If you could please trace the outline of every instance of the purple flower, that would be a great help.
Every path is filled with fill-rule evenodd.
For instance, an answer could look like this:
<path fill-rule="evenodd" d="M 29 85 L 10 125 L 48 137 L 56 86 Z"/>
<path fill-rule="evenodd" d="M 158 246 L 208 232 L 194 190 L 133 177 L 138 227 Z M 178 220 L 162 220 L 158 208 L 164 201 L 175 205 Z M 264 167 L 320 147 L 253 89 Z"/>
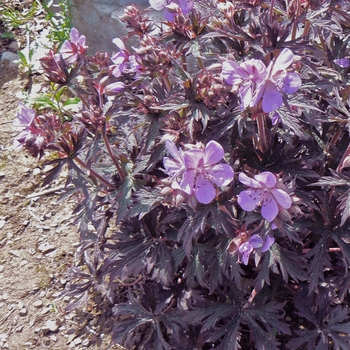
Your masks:
<path fill-rule="evenodd" d="M 261 252 L 266 252 L 271 246 L 274 242 L 274 237 L 273 237 L 267 234 L 265 242 L 263 240 L 257 233 L 250 238 L 248 242 L 243 242 L 245 243 L 241 244 L 238 250 L 241 255 L 242 263 L 246 265 L 248 264 L 249 259 L 250 255 L 253 251 L 255 249 L 261 248 Z"/>
<path fill-rule="evenodd" d="M 14 121 L 13 126 L 16 130 L 20 130 L 22 131 L 26 130 L 30 130 L 30 128 L 36 115 L 36 113 L 33 109 L 29 108 L 28 108 L 22 103 L 20 103 L 19 106 L 20 109 Z"/>
<path fill-rule="evenodd" d="M 164 16 L 166 20 L 170 21 L 174 21 L 174 13 L 177 13 L 176 8 L 179 7 L 179 8 L 183 14 L 187 14 L 188 13 L 192 10 L 194 2 L 193 0 L 149 0 L 149 2 L 152 8 L 156 10 L 163 10 L 164 8 Z M 171 8 L 171 11 L 167 10 Z"/>
<path fill-rule="evenodd" d="M 110 84 L 109 83 L 106 87 L 105 85 L 105 94 L 109 96 L 110 95 L 114 95 L 118 93 L 124 89 L 125 88 L 125 84 L 122 82 L 115 82 Z"/>
<path fill-rule="evenodd" d="M 265 113 L 271 112 L 279 108 L 283 102 L 281 91 L 289 94 L 297 91 L 301 85 L 301 78 L 297 73 L 288 71 L 287 68 L 290 67 L 294 60 L 294 56 L 291 50 L 285 47 L 280 53 L 276 60 L 272 61 L 267 68 L 267 76 L 264 82 L 260 86 L 251 104 L 256 105 L 262 96 L 262 108 Z"/>
<path fill-rule="evenodd" d="M 133 55 L 130 55 L 126 49 L 124 44 L 120 38 L 114 38 L 113 42 L 120 50 L 121 51 L 111 57 L 111 61 L 112 60 L 114 64 L 114 68 L 111 74 L 115 76 L 115 77 L 119 77 L 127 70 L 132 73 L 138 73 L 138 72 L 141 67 L 141 66 L 137 61 L 137 57 Z"/>
<path fill-rule="evenodd" d="M 60 53 L 65 60 L 66 58 L 69 63 L 73 63 L 76 62 L 79 55 L 84 53 L 87 48 L 85 44 L 86 40 L 85 36 L 80 34 L 78 30 L 74 28 L 72 28 L 70 34 L 70 40 L 66 40 L 63 44 L 60 50 Z"/>
<path fill-rule="evenodd" d="M 270 222 L 272 222 L 277 217 L 280 207 L 288 209 L 292 206 L 292 201 L 289 195 L 283 190 L 277 187 L 277 180 L 275 175 L 270 172 L 262 172 L 262 173 L 254 176 L 254 179 L 249 178 L 246 174 L 242 173 L 239 174 L 239 181 L 251 188 L 243 191 L 238 195 L 238 203 L 245 211 L 253 211 L 258 205 L 262 205 L 261 213 L 264 218 Z"/>
<path fill-rule="evenodd" d="M 224 151 L 221 145 L 214 141 L 210 141 L 207 145 L 204 150 L 194 148 L 186 151 L 178 150 L 172 141 L 166 141 L 166 148 L 173 158 L 165 157 L 163 161 L 164 166 L 169 176 L 173 178 L 172 188 L 181 190 L 190 195 L 194 195 L 199 203 L 208 204 L 216 197 L 216 190 L 213 184 L 220 186 L 226 186 L 232 181 L 234 174 L 233 170 L 229 164 L 216 164 L 221 161 L 224 156 Z"/>
<path fill-rule="evenodd" d="M 346 68 L 350 66 L 350 58 L 348 57 L 343 57 L 345 58 L 335 59 L 334 62 L 342 68 Z"/>
<path fill-rule="evenodd" d="M 242 105 L 241 109 L 244 109 L 248 107 L 253 107 L 255 103 L 254 102 L 253 98 L 256 94 L 257 89 L 258 89 L 266 78 L 267 71 L 265 65 L 259 60 L 255 59 L 251 59 L 239 65 L 233 61 L 229 60 L 223 63 L 222 70 L 222 76 L 227 84 L 235 86 L 239 86 L 239 93 Z"/>

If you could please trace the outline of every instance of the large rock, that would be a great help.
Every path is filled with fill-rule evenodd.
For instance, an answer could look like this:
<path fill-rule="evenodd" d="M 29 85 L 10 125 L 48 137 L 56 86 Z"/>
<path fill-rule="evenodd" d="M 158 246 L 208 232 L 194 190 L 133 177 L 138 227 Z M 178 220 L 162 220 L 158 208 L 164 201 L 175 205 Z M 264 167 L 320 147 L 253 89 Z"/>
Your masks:
<path fill-rule="evenodd" d="M 117 37 L 123 37 L 127 33 L 125 25 L 119 18 L 123 13 L 124 7 L 131 4 L 135 4 L 139 9 L 145 9 L 150 6 L 148 0 L 72 0 L 72 14 L 74 27 L 78 29 L 80 33 L 85 35 L 87 39 L 87 44 L 89 47 L 89 52 L 92 54 L 98 51 L 107 51 L 109 52 L 118 51 L 117 47 L 112 42 L 113 39 Z M 151 18 L 161 18 L 162 12 L 151 11 Z"/>

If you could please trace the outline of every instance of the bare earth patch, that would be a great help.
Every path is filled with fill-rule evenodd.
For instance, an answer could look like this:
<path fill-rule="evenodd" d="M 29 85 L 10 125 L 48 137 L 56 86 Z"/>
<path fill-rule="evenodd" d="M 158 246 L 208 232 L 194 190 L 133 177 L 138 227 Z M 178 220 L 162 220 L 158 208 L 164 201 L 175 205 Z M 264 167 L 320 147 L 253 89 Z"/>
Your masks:
<path fill-rule="evenodd" d="M 9 67 L 5 60 L 0 68 L 0 349 L 61 349 L 118 349 L 109 345 L 109 335 L 112 325 L 112 320 L 109 314 L 111 306 L 106 305 L 97 298 L 81 311 L 68 313 L 64 310 L 70 301 L 67 297 L 59 300 L 57 299 L 67 283 L 66 274 L 68 267 L 76 263 L 74 254 L 79 238 L 72 214 L 72 202 L 56 203 L 59 197 L 53 189 L 58 188 L 64 184 L 64 178 L 59 179 L 51 188 L 41 188 L 45 170 L 43 164 L 22 151 L 15 150 L 13 144 L 17 132 L 12 130 L 12 126 L 18 104 L 16 94 L 30 86 L 28 78 L 15 67 Z M 41 191 L 47 194 L 35 195 Z"/>

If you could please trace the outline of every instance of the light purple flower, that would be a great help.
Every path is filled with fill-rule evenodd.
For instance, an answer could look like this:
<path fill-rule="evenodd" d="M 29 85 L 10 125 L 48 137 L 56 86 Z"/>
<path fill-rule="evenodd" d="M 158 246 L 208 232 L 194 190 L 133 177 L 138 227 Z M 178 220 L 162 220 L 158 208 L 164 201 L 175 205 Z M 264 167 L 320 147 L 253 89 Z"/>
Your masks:
<path fill-rule="evenodd" d="M 111 57 L 111 59 L 114 64 L 114 68 L 112 72 L 112 76 L 113 75 L 116 77 L 120 77 L 124 72 L 128 71 L 132 73 L 138 73 L 138 72 L 141 67 L 141 66 L 137 61 L 137 57 L 134 55 L 130 55 L 126 49 L 124 44 L 120 38 L 115 38 L 114 40 L 113 38 L 113 43 L 118 47 L 120 51 Z"/>
<path fill-rule="evenodd" d="M 350 58 L 348 57 L 343 57 L 345 58 L 335 59 L 334 62 L 342 68 L 348 68 L 350 65 Z"/>
<path fill-rule="evenodd" d="M 254 234 L 248 241 L 241 244 L 238 250 L 238 251 L 241 255 L 242 263 L 246 265 L 248 264 L 249 258 L 254 249 L 258 249 L 261 248 L 261 252 L 266 252 L 271 246 L 274 242 L 275 241 L 274 237 L 273 237 L 269 235 L 266 236 L 265 243 L 263 240 L 258 234 Z"/>
<path fill-rule="evenodd" d="M 253 105 L 257 104 L 261 97 L 262 99 L 262 108 L 265 113 L 271 112 L 279 108 L 283 103 L 281 91 L 290 94 L 295 92 L 301 87 L 301 79 L 298 73 L 288 71 L 287 68 L 290 67 L 294 60 L 294 54 L 289 48 L 284 48 L 275 60 L 271 62 L 267 68 L 267 77 L 257 90 L 257 92 L 252 102 Z"/>
<path fill-rule="evenodd" d="M 262 205 L 261 212 L 262 216 L 271 223 L 277 216 L 280 208 L 288 209 L 292 206 L 292 201 L 289 195 L 283 190 L 277 187 L 277 180 L 275 175 L 270 172 L 262 172 L 262 173 L 254 176 L 254 179 L 250 178 L 244 173 L 239 173 L 239 180 L 244 184 L 250 188 L 241 192 L 238 196 L 237 202 L 245 211 L 253 211 L 258 205 Z"/>
<path fill-rule="evenodd" d="M 170 8 L 178 6 L 182 13 L 185 14 L 189 13 L 192 10 L 194 2 L 193 0 L 149 0 L 149 2 L 152 8 L 156 10 L 163 10 L 164 8 L 164 16 L 166 20 L 170 21 L 174 21 L 174 13 L 176 12 L 175 8 L 174 11 L 169 11 L 168 8 Z"/>
<path fill-rule="evenodd" d="M 224 151 L 221 145 L 215 141 L 210 141 L 207 145 L 204 150 L 194 148 L 186 151 L 178 150 L 172 141 L 166 141 L 166 147 L 169 153 L 172 155 L 173 159 L 165 157 L 163 161 L 164 166 L 169 176 L 173 178 L 172 188 L 181 190 L 190 195 L 194 195 L 199 203 L 208 204 L 216 197 L 216 190 L 213 184 L 220 186 L 226 186 L 232 181 L 234 174 L 232 167 L 226 164 L 217 164 L 224 156 Z"/>
<path fill-rule="evenodd" d="M 36 113 L 33 109 L 26 107 L 23 103 L 19 103 L 19 111 L 16 116 L 16 119 L 14 120 L 13 127 L 17 130 L 22 130 L 20 131 L 29 130 L 36 115 Z"/>
<path fill-rule="evenodd" d="M 109 83 L 106 87 L 105 85 L 105 94 L 109 96 L 112 95 L 114 95 L 118 93 L 124 89 L 125 88 L 125 84 L 122 82 L 115 82 L 110 84 Z"/>
<path fill-rule="evenodd" d="M 267 71 L 265 66 L 262 61 L 255 59 L 251 59 L 244 62 L 239 65 L 234 61 L 229 60 L 223 63 L 222 70 L 222 76 L 227 84 L 235 86 L 239 86 L 239 93 L 242 105 L 241 109 L 254 106 L 255 102 L 253 98 L 256 94 L 258 89 L 266 78 Z"/>
<path fill-rule="evenodd" d="M 62 46 L 60 50 L 60 53 L 64 59 L 66 59 L 69 63 L 73 63 L 76 62 L 79 55 L 84 53 L 87 48 L 88 47 L 84 44 L 86 43 L 86 39 L 84 35 L 80 35 L 79 31 L 75 28 L 72 28 L 70 32 L 70 39 L 65 41 Z"/>

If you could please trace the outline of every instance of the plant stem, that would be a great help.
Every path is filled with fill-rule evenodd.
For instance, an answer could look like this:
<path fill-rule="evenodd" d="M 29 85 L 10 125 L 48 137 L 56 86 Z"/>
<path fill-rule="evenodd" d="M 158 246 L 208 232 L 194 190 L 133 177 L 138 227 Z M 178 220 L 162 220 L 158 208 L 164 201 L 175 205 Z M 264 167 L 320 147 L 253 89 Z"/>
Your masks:
<path fill-rule="evenodd" d="M 275 0 L 271 0 L 270 9 L 269 18 L 269 22 L 271 25 L 273 18 L 273 13 L 275 2 Z"/>
<path fill-rule="evenodd" d="M 117 169 L 118 174 L 121 180 L 122 180 L 125 178 L 125 174 L 119 164 L 119 160 L 116 157 L 110 145 L 106 132 L 106 123 L 105 121 L 103 128 L 103 135 L 102 135 L 108 152 L 114 164 Z"/>
<path fill-rule="evenodd" d="M 261 113 L 260 112 L 257 116 L 257 122 L 259 138 L 259 147 L 262 152 L 266 152 L 267 148 L 266 136 L 265 129 L 265 114 Z"/>
<path fill-rule="evenodd" d="M 205 69 L 205 67 L 201 58 L 199 57 L 197 57 L 197 61 L 199 65 L 200 69 Z"/>
<path fill-rule="evenodd" d="M 163 80 L 166 86 L 168 93 L 171 89 L 172 85 L 170 81 L 168 76 L 166 75 L 164 75 L 163 78 Z"/>
<path fill-rule="evenodd" d="M 97 179 L 106 186 L 110 188 L 114 188 L 115 186 L 102 176 L 92 169 L 88 167 L 86 163 L 81 159 L 78 157 L 76 157 L 72 160 L 74 160 L 81 166 L 86 169 L 87 172 L 89 177 L 91 175 Z"/>

